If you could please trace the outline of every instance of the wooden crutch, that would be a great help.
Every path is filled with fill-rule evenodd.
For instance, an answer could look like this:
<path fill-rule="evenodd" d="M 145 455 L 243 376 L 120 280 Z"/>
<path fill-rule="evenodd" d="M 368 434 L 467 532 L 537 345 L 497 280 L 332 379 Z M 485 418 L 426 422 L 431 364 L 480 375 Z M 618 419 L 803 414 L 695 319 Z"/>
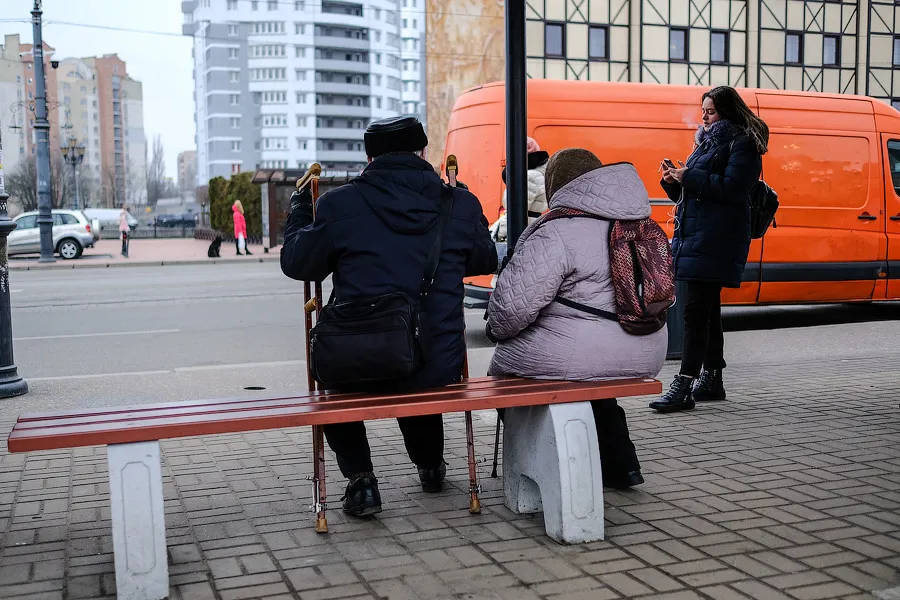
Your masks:
<path fill-rule="evenodd" d="M 326 486 L 324 428 L 320 425 L 313 425 L 312 430 L 314 463 L 313 486 L 313 509 L 317 514 L 315 528 L 317 533 L 328 533 L 328 526 L 326 517 L 327 501 Z M 309 391 L 315 391 L 318 386 L 313 374 L 310 358 L 311 350 L 310 336 L 313 325 L 313 313 L 315 313 L 315 322 L 317 323 L 322 307 L 322 282 L 314 282 L 304 281 L 304 304 L 306 339 L 306 360 Z M 309 183 L 312 200 L 313 217 L 315 220 L 316 206 L 319 195 L 319 178 L 321 174 L 321 166 L 315 162 L 297 183 L 298 192 Z"/>
<path fill-rule="evenodd" d="M 465 411 L 468 462 L 470 485 L 470 505 L 469 509 L 471 514 L 481 514 L 481 509 L 479 494 L 482 488 L 478 485 L 474 441 L 474 432 L 472 415 L 471 411 Z M 448 182 L 451 187 L 457 187 L 458 161 L 456 155 L 448 155 L 446 162 L 446 171 Z M 462 371 L 462 377 L 468 380 L 469 374 L 467 355 L 467 350 L 464 354 L 464 361 Z"/>

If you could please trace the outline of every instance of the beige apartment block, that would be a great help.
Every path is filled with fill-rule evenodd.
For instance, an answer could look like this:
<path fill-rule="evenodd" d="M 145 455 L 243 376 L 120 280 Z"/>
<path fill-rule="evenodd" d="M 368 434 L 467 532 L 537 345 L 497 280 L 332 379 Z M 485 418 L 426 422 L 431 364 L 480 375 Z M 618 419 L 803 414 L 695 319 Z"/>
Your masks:
<path fill-rule="evenodd" d="M 526 25 L 527 75 L 532 78 L 684 84 L 707 87 L 723 85 L 869 95 L 900 108 L 900 5 L 890 0 L 526 0 Z M 472 86 L 504 78 L 502 3 L 495 0 L 465 0 L 451 5 L 439 0 L 429 0 L 427 60 L 428 121 L 433 160 L 439 163 L 452 101 L 448 97 Z"/>

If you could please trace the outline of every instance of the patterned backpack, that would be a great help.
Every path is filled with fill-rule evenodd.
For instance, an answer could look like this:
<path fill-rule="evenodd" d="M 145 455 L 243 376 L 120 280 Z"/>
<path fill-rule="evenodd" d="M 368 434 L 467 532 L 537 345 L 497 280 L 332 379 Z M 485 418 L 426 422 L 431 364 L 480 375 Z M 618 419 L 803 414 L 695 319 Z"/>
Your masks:
<path fill-rule="evenodd" d="M 538 226 L 558 218 L 591 218 L 610 222 L 609 239 L 610 268 L 615 293 L 616 313 L 609 312 L 559 297 L 555 300 L 564 305 L 602 318 L 618 321 L 626 332 L 633 335 L 647 335 L 657 332 L 666 324 L 667 312 L 675 300 L 674 270 L 668 238 L 660 226 L 650 218 L 635 220 L 612 220 L 575 209 L 557 207 L 542 215 Z"/>

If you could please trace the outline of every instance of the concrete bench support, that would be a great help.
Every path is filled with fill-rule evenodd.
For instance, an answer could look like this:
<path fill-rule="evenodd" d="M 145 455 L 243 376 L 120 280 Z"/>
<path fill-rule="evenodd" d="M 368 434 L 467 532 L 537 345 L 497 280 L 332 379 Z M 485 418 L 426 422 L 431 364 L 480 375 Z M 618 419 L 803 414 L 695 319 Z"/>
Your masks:
<path fill-rule="evenodd" d="M 558 542 L 572 544 L 602 540 L 604 536 L 604 511 L 602 477 L 597 433 L 590 402 L 573 403 L 515 408 L 506 409 L 504 420 L 503 471 L 505 502 L 508 508 L 517 513 L 531 513 L 543 511 L 547 535 Z"/>
<path fill-rule="evenodd" d="M 120 600 L 162 600 L 169 597 L 167 554 L 159 441 L 108 445 L 108 455 L 117 595 Z"/>

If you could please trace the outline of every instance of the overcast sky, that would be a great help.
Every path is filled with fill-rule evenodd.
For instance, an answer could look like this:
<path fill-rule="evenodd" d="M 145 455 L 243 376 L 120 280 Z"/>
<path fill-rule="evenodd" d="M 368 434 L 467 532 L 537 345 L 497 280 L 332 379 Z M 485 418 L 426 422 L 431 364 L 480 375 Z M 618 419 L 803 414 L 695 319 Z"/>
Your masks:
<path fill-rule="evenodd" d="M 164 146 L 167 175 L 176 178 L 176 155 L 183 150 L 194 149 L 194 115 L 191 45 L 191 38 L 180 36 L 183 17 L 180 10 L 180 0 L 47 0 L 43 1 L 44 41 L 56 50 L 55 58 L 96 56 L 115 53 L 126 62 L 128 74 L 143 83 L 144 125 L 150 151 L 154 135 L 160 135 Z M 34 0 L 0 0 L 0 35 L 19 33 L 24 43 L 32 43 L 31 11 Z M 112 30 L 118 28 L 152 31 L 158 34 Z M 93 27 L 62 24 L 53 21 L 87 24 Z M 28 22 L 7 22 L 19 18 Z"/>

